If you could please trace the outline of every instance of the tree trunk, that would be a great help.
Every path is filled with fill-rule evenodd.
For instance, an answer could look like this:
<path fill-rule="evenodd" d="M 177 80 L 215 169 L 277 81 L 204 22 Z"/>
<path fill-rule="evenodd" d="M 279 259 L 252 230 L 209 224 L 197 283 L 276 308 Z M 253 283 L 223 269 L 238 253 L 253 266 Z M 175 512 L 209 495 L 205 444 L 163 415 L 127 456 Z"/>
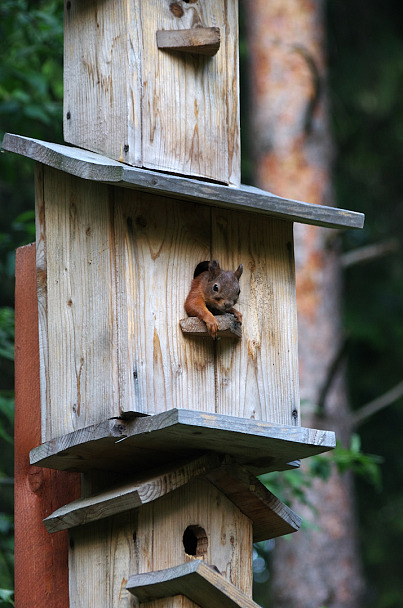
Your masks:
<path fill-rule="evenodd" d="M 331 183 L 332 145 L 328 119 L 324 43 L 323 2 L 296 0 L 244 0 L 250 62 L 249 109 L 254 146 L 255 183 L 260 187 L 286 197 L 321 204 L 334 205 Z M 360 604 L 362 581 L 354 508 L 353 480 L 349 474 L 341 476 L 335 471 L 326 483 L 316 479 L 307 496 L 311 507 L 293 503 L 293 507 L 312 525 L 287 540 L 281 539 L 276 542 L 272 566 L 272 605 L 276 608 L 357 608 Z M 303 426 L 335 430 L 338 439 L 345 445 L 349 444 L 351 432 L 348 423 L 348 403 L 342 366 L 338 368 L 323 399 L 323 392 L 342 347 L 341 308 L 341 282 L 337 232 L 309 226 L 295 225 L 301 397 Z"/>

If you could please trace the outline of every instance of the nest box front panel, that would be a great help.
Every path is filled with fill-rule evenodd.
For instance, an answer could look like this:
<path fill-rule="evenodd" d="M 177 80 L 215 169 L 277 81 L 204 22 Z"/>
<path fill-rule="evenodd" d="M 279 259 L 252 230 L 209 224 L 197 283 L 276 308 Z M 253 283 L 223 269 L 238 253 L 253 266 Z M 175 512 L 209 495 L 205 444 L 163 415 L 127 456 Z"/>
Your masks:
<path fill-rule="evenodd" d="M 83 3 L 79 0 L 71 0 L 65 4 L 65 59 L 64 136 L 68 142 L 132 165 L 240 185 L 238 46 L 238 0 L 196 0 L 189 2 L 182 0 L 93 0 Z M 203 53 L 203 38 L 214 32 L 219 41 L 214 55 Z M 173 33 L 174 43 L 165 42 Z"/>
<path fill-rule="evenodd" d="M 230 415 L 290 425 L 299 425 L 299 406 L 295 286 L 292 223 L 281 220 L 181 201 L 92 182 L 41 166 L 38 171 L 37 192 L 37 236 L 39 317 L 41 348 L 41 389 L 43 442 L 120 415 L 155 414 L 175 408 Z M 214 341 L 208 336 L 203 338 L 184 335 L 179 322 L 186 316 L 184 305 L 196 265 L 207 259 L 218 259 L 223 269 L 234 270 L 242 263 L 244 268 L 240 281 L 241 292 L 237 307 L 243 316 L 241 338 Z"/>

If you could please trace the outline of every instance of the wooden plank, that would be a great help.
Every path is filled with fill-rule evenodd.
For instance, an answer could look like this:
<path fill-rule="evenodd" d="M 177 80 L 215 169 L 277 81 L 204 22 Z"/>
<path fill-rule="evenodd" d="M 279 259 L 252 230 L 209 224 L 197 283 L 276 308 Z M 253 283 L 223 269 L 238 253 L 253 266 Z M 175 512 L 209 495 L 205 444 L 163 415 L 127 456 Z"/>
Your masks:
<path fill-rule="evenodd" d="M 229 498 L 253 523 L 253 542 L 257 542 L 296 532 L 302 523 L 302 519 L 292 510 L 283 503 L 264 486 L 256 477 L 243 467 L 235 464 L 223 464 L 222 466 L 206 473 L 207 478 Z"/>
<path fill-rule="evenodd" d="M 64 140 L 86 149 L 105 154 L 111 158 L 135 165 L 141 166 L 141 60 L 139 51 L 142 47 L 140 6 L 138 2 L 130 2 L 130 10 L 126 0 L 116 0 L 112 3 L 95 0 L 90 0 L 84 4 L 79 1 L 74 0 L 65 3 L 64 50 Z"/>
<path fill-rule="evenodd" d="M 117 486 L 92 496 L 79 499 L 58 509 L 44 520 L 48 532 L 52 533 L 102 519 L 140 507 L 161 497 L 188 483 L 192 479 L 219 467 L 220 463 L 220 458 L 214 454 L 210 454 L 189 462 L 185 464 L 178 462 L 172 464 L 150 477 L 141 479 Z"/>
<path fill-rule="evenodd" d="M 228 129 L 234 125 L 228 121 L 228 98 L 233 91 L 229 91 L 228 82 L 232 82 L 237 75 L 236 66 L 227 62 L 226 46 L 234 41 L 223 37 L 220 51 L 212 58 L 203 56 L 160 52 L 155 41 L 156 30 L 187 30 L 198 26 L 209 27 L 217 26 L 223 31 L 238 28 L 238 19 L 228 22 L 227 3 L 222 0 L 205 0 L 196 4 L 180 3 L 180 14 L 172 9 L 165 0 L 153 0 L 142 13 L 142 29 L 143 53 L 142 61 L 143 81 L 142 111 L 144 119 L 142 123 L 143 167 L 147 168 L 200 177 L 228 184 L 230 179 L 229 158 L 231 151 L 228 140 L 234 138 Z M 237 176 L 236 186 L 240 184 L 240 167 Z M 229 11 L 232 19 L 238 16 Z"/>
<path fill-rule="evenodd" d="M 46 379 L 42 396 L 43 441 L 120 414 L 117 381 L 117 332 L 115 314 L 115 270 L 111 253 L 113 236 L 110 229 L 110 211 L 111 203 L 108 188 L 95 182 L 79 180 L 68 174 L 46 167 L 43 172 L 42 197 L 36 202 L 40 228 L 38 233 L 40 250 L 42 239 L 46 239 L 46 316 L 41 333 L 47 331 L 47 360 L 42 362 L 41 377 Z M 45 264 L 42 260 L 39 267 L 39 275 Z"/>
<path fill-rule="evenodd" d="M 47 298 L 47 266 L 46 243 L 45 201 L 44 184 L 44 173 L 47 169 L 43 164 L 36 163 L 35 170 L 35 199 L 36 247 L 36 267 L 37 289 L 38 313 L 39 349 L 40 391 L 41 415 L 41 437 L 43 442 L 50 438 L 47 432 L 49 427 L 50 415 L 45 404 L 49 403 L 49 398 L 48 368 L 49 362 Z"/>
<path fill-rule="evenodd" d="M 202 608 L 259 608 L 257 604 L 228 581 L 212 567 L 199 560 L 194 561 L 164 570 L 130 576 L 127 588 L 141 602 L 146 602 L 156 598 L 170 597 L 179 594 L 184 594 Z"/>
<path fill-rule="evenodd" d="M 175 566 L 201 558 L 207 563 L 214 564 L 225 580 L 234 585 L 248 597 L 252 597 L 252 523 L 228 498 L 206 479 L 199 478 L 158 500 L 143 506 L 138 512 L 138 524 L 136 544 L 139 559 L 137 571 L 128 570 L 128 574 L 157 571 Z"/>
<path fill-rule="evenodd" d="M 207 56 L 214 56 L 218 51 L 220 47 L 220 29 L 217 27 L 200 27 L 183 30 L 157 30 L 156 35 L 157 45 L 159 49 L 169 50 L 195 54 L 199 54 Z"/>
<path fill-rule="evenodd" d="M 150 477 L 119 485 L 94 495 L 79 499 L 58 509 L 44 520 L 48 532 L 52 533 L 92 522 L 137 508 L 154 501 L 186 484 L 196 477 L 205 476 L 253 522 L 253 541 L 258 542 L 297 531 L 301 523 L 301 518 L 269 492 L 259 480 L 245 469 L 234 464 L 222 464 L 222 459 L 212 453 L 186 464 L 175 463 L 168 466 L 161 472 L 154 474 Z"/>
<path fill-rule="evenodd" d="M 252 468 L 256 465 L 261 475 L 267 465 L 269 471 L 274 463 L 286 463 L 330 450 L 335 447 L 335 434 L 329 431 L 287 426 L 223 415 L 180 409 L 175 409 L 157 415 L 129 420 L 114 420 L 85 428 L 43 444 L 30 452 L 31 464 L 64 470 L 84 471 L 93 469 L 118 470 L 126 466 L 133 471 L 145 468 L 150 461 L 150 468 L 163 458 L 191 457 L 193 452 L 209 450 L 234 456 L 238 462 Z"/>
<path fill-rule="evenodd" d="M 293 224 L 275 219 L 231 211 L 214 209 L 212 221 L 212 257 L 219 260 L 225 269 L 235 269 L 242 262 L 244 269 L 240 282 L 241 292 L 237 307 L 243 315 L 241 341 L 232 343 L 218 342 L 216 357 L 216 411 L 225 414 L 295 426 L 300 425 L 300 408 L 298 366 L 297 321 L 293 243 Z"/>
<path fill-rule="evenodd" d="M 224 577 L 248 595 L 252 594 L 252 537 L 251 522 L 221 493 L 209 481 L 196 479 L 153 502 L 143 505 L 141 509 L 133 509 L 127 512 L 71 529 L 69 559 L 71 608 L 83 608 L 92 605 L 125 608 L 134 605 L 135 600 L 126 589 L 129 574 L 175 566 L 195 558 L 187 553 L 183 538 L 185 530 L 190 526 L 195 525 L 203 528 L 207 542 L 201 542 L 199 548 L 204 558 L 210 562 L 214 561 Z M 195 608 L 193 603 L 177 597 L 150 604 L 147 608 Z"/>
<path fill-rule="evenodd" d="M 199 261 L 210 256 L 210 208 L 188 203 L 166 199 L 145 193 L 134 193 L 128 190 L 119 190 L 115 197 L 115 212 L 113 217 L 116 277 L 119 381 L 120 407 L 122 413 L 133 411 L 148 414 L 154 414 L 190 403 L 198 410 L 207 411 L 214 409 L 215 395 L 214 368 L 214 344 L 210 341 L 188 341 L 182 333 L 178 322 L 184 314 L 184 302 L 190 286 L 193 271 Z"/>
<path fill-rule="evenodd" d="M 75 148 L 45 142 L 16 135 L 5 134 L 2 145 L 3 149 L 37 160 L 42 163 L 83 178 L 140 190 L 144 190 L 217 207 L 242 210 L 252 213 L 268 215 L 286 220 L 332 228 L 363 228 L 365 215 L 356 212 L 283 198 L 251 186 L 242 186 L 238 188 L 230 188 L 217 184 L 207 183 L 187 178 L 129 167 L 105 157 Z"/>
<path fill-rule="evenodd" d="M 237 2 L 228 9 L 224 0 L 209 0 L 190 6 L 158 0 L 144 7 L 141 1 L 118 0 L 112 4 L 95 0 L 84 6 L 74 0 L 65 4 L 64 138 L 68 142 L 131 164 L 198 176 L 239 185 L 240 178 L 239 145 L 234 146 L 234 136 L 239 140 L 239 112 L 235 116 L 238 122 L 226 118 L 233 104 L 228 98 L 234 94 L 239 98 L 238 65 L 227 61 L 227 46 L 237 44 Z M 218 27 L 232 33 L 223 39 L 220 51 L 213 59 L 205 56 L 178 57 L 171 53 L 160 53 L 156 44 L 156 30 L 191 31 L 193 37 L 200 36 L 199 30 L 215 31 Z M 196 47 L 210 55 L 216 45 L 215 40 Z"/>
<path fill-rule="evenodd" d="M 218 331 L 217 338 L 240 338 L 242 335 L 242 325 L 237 321 L 233 315 L 223 314 L 225 315 L 217 315 L 216 318 L 218 325 Z M 180 326 L 184 334 L 189 336 L 204 337 L 211 338 L 207 330 L 205 323 L 196 317 L 190 317 L 180 320 Z"/>
<path fill-rule="evenodd" d="M 41 416 L 39 382 L 38 316 L 36 289 L 35 244 L 17 249 L 16 262 L 16 293 L 15 380 L 16 397 L 15 408 L 15 606 L 19 608 L 30 607 L 69 608 L 67 555 L 68 551 L 68 537 L 65 531 L 50 538 L 41 521 L 55 509 L 80 496 L 80 477 L 75 474 L 46 470 L 29 465 L 29 450 L 41 440 Z"/>
<path fill-rule="evenodd" d="M 87 608 L 91 607 L 120 608 L 134 608 L 132 596 L 126 589 L 129 572 L 138 572 L 138 556 L 135 543 L 137 528 L 137 511 L 131 511 L 69 530 L 69 585 L 70 603 L 69 608 Z M 52 539 L 56 537 L 48 535 Z"/>

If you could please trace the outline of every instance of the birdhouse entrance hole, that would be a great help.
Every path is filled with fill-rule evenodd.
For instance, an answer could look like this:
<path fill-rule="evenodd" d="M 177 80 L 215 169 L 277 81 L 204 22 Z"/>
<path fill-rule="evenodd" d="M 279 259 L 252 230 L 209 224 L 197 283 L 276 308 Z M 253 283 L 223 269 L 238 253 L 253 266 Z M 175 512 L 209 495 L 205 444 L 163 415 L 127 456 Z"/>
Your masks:
<path fill-rule="evenodd" d="M 183 543 L 186 554 L 193 556 L 203 556 L 207 554 L 208 540 L 207 535 L 205 531 L 202 527 L 196 525 L 192 525 L 187 527 L 183 535 Z"/>

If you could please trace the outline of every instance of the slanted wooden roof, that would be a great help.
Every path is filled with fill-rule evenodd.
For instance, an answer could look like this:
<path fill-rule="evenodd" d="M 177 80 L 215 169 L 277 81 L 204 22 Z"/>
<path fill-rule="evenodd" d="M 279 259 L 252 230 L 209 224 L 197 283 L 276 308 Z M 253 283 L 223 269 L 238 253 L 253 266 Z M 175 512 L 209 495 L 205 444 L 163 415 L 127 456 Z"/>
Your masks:
<path fill-rule="evenodd" d="M 16 135 L 6 134 L 3 140 L 2 149 L 16 153 L 81 178 L 132 189 L 151 192 L 173 198 L 188 200 L 198 203 L 268 215 L 281 219 L 331 228 L 347 229 L 354 228 L 363 228 L 365 215 L 356 212 L 283 198 L 254 187 L 243 185 L 238 188 L 132 167 L 92 152 L 68 146 L 50 143 Z"/>

